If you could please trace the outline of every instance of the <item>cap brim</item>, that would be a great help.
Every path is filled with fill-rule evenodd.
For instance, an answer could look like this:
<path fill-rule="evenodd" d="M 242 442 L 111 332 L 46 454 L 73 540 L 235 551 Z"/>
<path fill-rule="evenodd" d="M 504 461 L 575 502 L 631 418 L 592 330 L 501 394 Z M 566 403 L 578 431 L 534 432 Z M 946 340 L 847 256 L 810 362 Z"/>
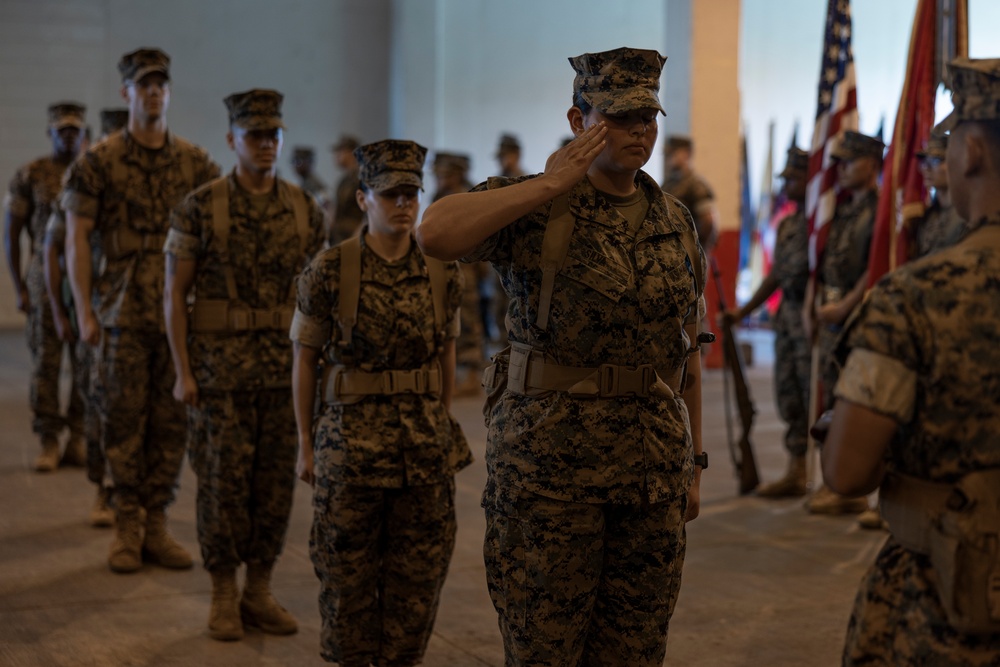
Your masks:
<path fill-rule="evenodd" d="M 52 127 L 57 130 L 67 127 L 74 127 L 81 129 L 87 125 L 82 119 L 74 118 L 65 118 L 51 124 Z"/>
<path fill-rule="evenodd" d="M 170 78 L 168 70 L 160 66 L 152 66 L 138 69 L 128 81 L 137 82 L 146 76 L 152 73 L 162 73 L 168 81 Z"/>
<path fill-rule="evenodd" d="M 232 123 L 235 126 L 247 130 L 260 130 L 283 129 L 287 129 L 281 119 L 277 118 L 257 118 L 253 119 L 243 120 Z"/>
<path fill-rule="evenodd" d="M 604 92 L 592 92 L 580 93 L 584 100 L 601 112 L 607 114 L 618 114 L 640 109 L 650 108 L 658 110 L 661 114 L 666 115 L 655 93 L 644 87 L 635 87 L 620 90 Z"/>
<path fill-rule="evenodd" d="M 381 192 L 402 185 L 408 185 L 415 186 L 423 190 L 423 185 L 421 176 L 413 172 L 405 171 L 388 171 L 382 173 L 365 183 L 373 192 Z"/>
<path fill-rule="evenodd" d="M 932 134 L 944 134 L 953 130 L 958 124 L 959 120 L 955 111 L 952 111 L 948 116 L 935 126 L 932 129 Z"/>
<path fill-rule="evenodd" d="M 803 169 L 787 167 L 777 175 L 781 178 L 786 178 L 791 175 L 796 174 L 803 174 L 803 175 L 807 173 L 807 169 Z"/>

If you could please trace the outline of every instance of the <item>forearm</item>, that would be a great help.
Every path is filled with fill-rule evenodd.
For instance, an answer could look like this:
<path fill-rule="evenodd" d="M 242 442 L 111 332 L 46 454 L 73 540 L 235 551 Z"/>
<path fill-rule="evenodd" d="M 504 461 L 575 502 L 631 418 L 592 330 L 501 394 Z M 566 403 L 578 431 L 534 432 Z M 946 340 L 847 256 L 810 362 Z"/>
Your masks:
<path fill-rule="evenodd" d="M 852 289 L 844 298 L 845 302 L 845 309 L 848 315 L 861 303 L 868 284 L 869 272 L 867 269 L 861 276 Z"/>
<path fill-rule="evenodd" d="M 186 299 L 186 294 L 177 289 L 168 277 L 165 289 L 164 300 L 164 312 L 167 338 L 175 371 L 178 377 L 185 377 L 190 375 L 189 357 L 187 343 L 188 317 Z"/>
<path fill-rule="evenodd" d="M 9 211 L 5 212 L 4 239 L 5 253 L 13 286 L 16 291 L 24 290 L 24 283 L 21 270 L 20 235 L 25 223 L 21 218 L 11 215 Z"/>
<path fill-rule="evenodd" d="M 757 288 L 750 300 L 739 309 L 739 320 L 747 317 L 763 304 L 778 288 L 778 280 L 772 274 L 768 274 Z"/>
<path fill-rule="evenodd" d="M 700 350 L 690 355 L 687 360 L 686 375 L 684 391 L 681 396 L 687 407 L 691 431 L 693 451 L 695 455 L 701 454 L 703 450 L 702 445 L 702 420 L 701 355 Z"/>
<path fill-rule="evenodd" d="M 67 227 L 66 260 L 71 289 L 76 307 L 78 319 L 81 324 L 84 320 L 93 316 L 93 311 L 91 302 L 92 278 L 92 272 L 89 233 L 93 226 L 92 222 L 67 213 Z"/>
<path fill-rule="evenodd" d="M 559 194 L 557 185 L 544 175 L 502 188 L 450 195 L 429 206 L 416 230 L 416 237 L 421 250 L 431 256 L 446 261 L 455 260 L 467 255 L 490 236 Z"/>
<path fill-rule="evenodd" d="M 293 401 L 298 437 L 301 446 L 312 452 L 312 423 L 314 414 L 317 377 L 317 372 L 316 368 L 319 356 L 319 350 L 295 342 L 293 349 L 292 384 Z"/>
<path fill-rule="evenodd" d="M 835 404 L 830 427 L 821 452 L 823 477 L 830 488 L 841 495 L 858 496 L 867 494 L 878 488 L 885 473 L 885 455 L 900 426 L 894 419 L 878 413 L 869 408 L 839 398 Z"/>

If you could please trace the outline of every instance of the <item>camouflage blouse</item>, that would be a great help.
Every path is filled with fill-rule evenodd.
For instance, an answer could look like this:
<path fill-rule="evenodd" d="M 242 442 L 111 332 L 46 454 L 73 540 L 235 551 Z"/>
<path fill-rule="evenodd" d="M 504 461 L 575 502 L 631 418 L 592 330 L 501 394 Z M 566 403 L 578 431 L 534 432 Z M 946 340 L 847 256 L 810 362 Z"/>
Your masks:
<path fill-rule="evenodd" d="M 32 241 L 32 253 L 36 254 L 41 251 L 48 219 L 58 199 L 67 165 L 56 161 L 52 156 L 37 159 L 20 168 L 12 180 L 5 198 L 4 207 L 12 216 L 25 219 L 27 231 Z"/>
<path fill-rule="evenodd" d="M 665 372 L 681 368 L 691 343 L 682 327 L 704 315 L 704 300 L 682 243 L 682 235 L 695 233 L 692 218 L 676 199 L 665 196 L 650 177 L 639 171 L 636 184 L 644 190 L 651 206 L 635 234 L 622 214 L 585 178 L 570 191 L 569 207 L 576 220 L 564 266 L 556 277 L 544 350 L 552 362 L 566 366 L 595 367 L 605 363 L 634 367 L 645 363 Z M 694 474 L 688 409 L 682 398 L 634 397 L 579 399 L 557 391 L 530 398 L 504 389 L 488 415 L 488 480 L 483 503 L 499 507 L 514 502 L 518 489 L 573 502 L 638 504 L 668 500 L 687 493 Z M 532 329 L 536 321 L 541 281 L 541 245 L 552 205 L 548 202 L 488 238 L 462 261 L 491 261 L 509 298 L 510 341 L 535 345 Z M 475 190 L 501 188 L 534 176 L 515 179 L 492 178 Z M 690 261 L 705 263 L 701 253 Z"/>

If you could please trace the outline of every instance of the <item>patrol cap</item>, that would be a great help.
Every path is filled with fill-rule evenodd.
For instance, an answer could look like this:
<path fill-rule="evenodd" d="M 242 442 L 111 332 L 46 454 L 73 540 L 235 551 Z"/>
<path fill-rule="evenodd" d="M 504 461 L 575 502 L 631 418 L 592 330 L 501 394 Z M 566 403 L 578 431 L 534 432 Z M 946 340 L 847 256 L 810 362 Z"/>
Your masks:
<path fill-rule="evenodd" d="M 674 134 L 667 137 L 665 144 L 665 148 L 667 152 L 679 149 L 684 149 L 693 150 L 693 139 L 687 135 Z"/>
<path fill-rule="evenodd" d="M 521 145 L 517 137 L 511 134 L 502 134 L 499 141 L 498 149 L 496 155 L 498 157 L 502 154 L 509 151 L 517 152 L 521 152 Z"/>
<path fill-rule="evenodd" d="M 122 56 L 118 64 L 123 83 L 137 82 L 150 73 L 157 72 L 161 73 L 169 80 L 169 73 L 170 57 L 160 49 L 154 48 L 141 48 Z"/>
<path fill-rule="evenodd" d="M 101 110 L 100 114 L 101 122 L 101 133 L 107 135 L 125 127 L 128 122 L 128 109 L 124 108 L 107 108 Z"/>
<path fill-rule="evenodd" d="M 361 144 L 359 139 L 351 135 L 345 134 L 340 137 L 338 141 L 331 146 L 331 151 L 335 152 L 341 150 L 349 150 L 353 151 L 358 148 Z"/>
<path fill-rule="evenodd" d="M 411 185 L 423 189 L 423 167 L 427 152 L 426 148 L 412 141 L 402 140 L 384 140 L 355 148 L 354 155 L 359 164 L 359 179 L 366 187 L 375 192 L 381 192 L 400 185 Z"/>
<path fill-rule="evenodd" d="M 980 59 L 958 58 L 948 63 L 948 71 L 951 79 L 952 99 L 954 111 L 933 129 L 935 133 L 943 133 L 951 130 L 962 121 L 983 121 L 1000 119 L 1000 59 Z"/>
<path fill-rule="evenodd" d="M 874 137 L 868 136 L 852 130 L 846 130 L 840 140 L 830 152 L 831 157 L 841 160 L 852 160 L 864 157 L 871 157 L 882 160 L 885 145 L 882 141 Z"/>
<path fill-rule="evenodd" d="M 293 161 L 298 160 L 306 160 L 310 161 L 314 160 L 315 155 L 314 151 L 311 147 L 301 146 L 294 146 L 292 157 Z"/>
<path fill-rule="evenodd" d="M 786 165 L 780 176 L 784 178 L 795 173 L 804 173 L 808 172 L 809 160 L 809 152 L 794 146 L 788 149 L 787 156 Z"/>
<path fill-rule="evenodd" d="M 665 114 L 657 96 L 662 66 L 666 59 L 656 51 L 625 47 L 598 53 L 588 53 L 568 59 L 576 74 L 573 85 L 574 94 L 578 94 L 583 100 L 602 113 L 616 114 L 644 108 L 654 108 Z"/>
<path fill-rule="evenodd" d="M 929 139 L 923 148 L 915 153 L 919 159 L 925 159 L 929 158 L 936 159 L 944 159 L 946 154 L 948 142 L 948 134 L 940 135 L 932 133 Z"/>
<path fill-rule="evenodd" d="M 86 123 L 84 118 L 86 107 L 80 103 L 74 102 L 62 102 L 53 104 L 48 107 L 48 123 L 50 128 L 57 130 L 66 127 L 74 127 L 81 128 L 85 127 Z"/>
<path fill-rule="evenodd" d="M 231 125 L 249 130 L 285 129 L 282 119 L 281 110 L 283 95 L 277 91 L 266 89 L 253 89 L 245 92 L 232 94 L 225 98 L 224 102 L 229 112 L 229 120 Z"/>
<path fill-rule="evenodd" d="M 453 169 L 459 171 L 467 172 L 471 167 L 471 156 L 464 154 L 445 152 L 436 152 L 433 164 L 433 169 Z"/>

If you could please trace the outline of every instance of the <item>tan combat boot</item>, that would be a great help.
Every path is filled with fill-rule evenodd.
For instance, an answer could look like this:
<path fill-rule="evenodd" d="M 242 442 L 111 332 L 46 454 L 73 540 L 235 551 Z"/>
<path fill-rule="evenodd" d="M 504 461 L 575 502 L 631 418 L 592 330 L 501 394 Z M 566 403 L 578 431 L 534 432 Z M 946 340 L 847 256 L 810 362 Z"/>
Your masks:
<path fill-rule="evenodd" d="M 867 499 L 863 497 L 857 498 L 849 498 L 835 493 L 824 484 L 818 491 L 806 501 L 806 509 L 813 514 L 859 514 L 868 508 Z"/>
<path fill-rule="evenodd" d="M 102 486 L 98 486 L 97 492 L 94 504 L 90 513 L 90 522 L 93 527 L 110 527 L 114 525 L 115 521 L 115 514 L 109 506 L 109 490 Z"/>
<path fill-rule="evenodd" d="M 238 602 L 238 590 L 236 582 L 236 575 L 234 570 L 210 571 L 212 582 L 212 593 L 210 615 L 208 625 L 210 638 L 221 641 L 234 641 L 242 639 L 244 635 Z"/>
<path fill-rule="evenodd" d="M 243 625 L 251 627 L 256 627 L 266 633 L 280 635 L 296 634 L 298 628 L 297 623 L 293 616 L 276 601 L 271 592 L 270 587 L 271 566 L 259 564 L 248 564 L 246 582 L 240 603 L 240 609 Z"/>
<path fill-rule="evenodd" d="M 758 496 L 771 499 L 795 497 L 802 497 L 807 493 L 806 478 L 806 463 L 805 456 L 796 456 L 791 458 L 785 476 L 774 482 L 761 486 L 757 491 Z"/>
<path fill-rule="evenodd" d="M 61 457 L 60 465 L 65 466 L 78 467 L 82 467 L 86 465 L 86 440 L 81 436 L 72 434 Z"/>
<path fill-rule="evenodd" d="M 44 436 L 41 441 L 42 451 L 36 459 L 34 463 L 34 469 L 38 472 L 50 472 L 56 470 L 59 464 L 60 457 L 59 450 L 60 449 L 58 439 L 53 436 Z"/>
<path fill-rule="evenodd" d="M 142 546 L 142 556 L 145 561 L 163 566 L 172 569 L 187 569 L 192 567 L 193 561 L 190 553 L 186 550 L 167 532 L 165 512 L 162 508 L 147 510 L 145 529 L 145 536 Z"/>
<path fill-rule="evenodd" d="M 142 564 L 141 555 L 143 526 L 138 506 L 137 507 L 119 508 L 116 517 L 116 534 L 110 548 L 108 563 L 111 570 L 117 573 L 131 573 L 139 570 Z"/>

